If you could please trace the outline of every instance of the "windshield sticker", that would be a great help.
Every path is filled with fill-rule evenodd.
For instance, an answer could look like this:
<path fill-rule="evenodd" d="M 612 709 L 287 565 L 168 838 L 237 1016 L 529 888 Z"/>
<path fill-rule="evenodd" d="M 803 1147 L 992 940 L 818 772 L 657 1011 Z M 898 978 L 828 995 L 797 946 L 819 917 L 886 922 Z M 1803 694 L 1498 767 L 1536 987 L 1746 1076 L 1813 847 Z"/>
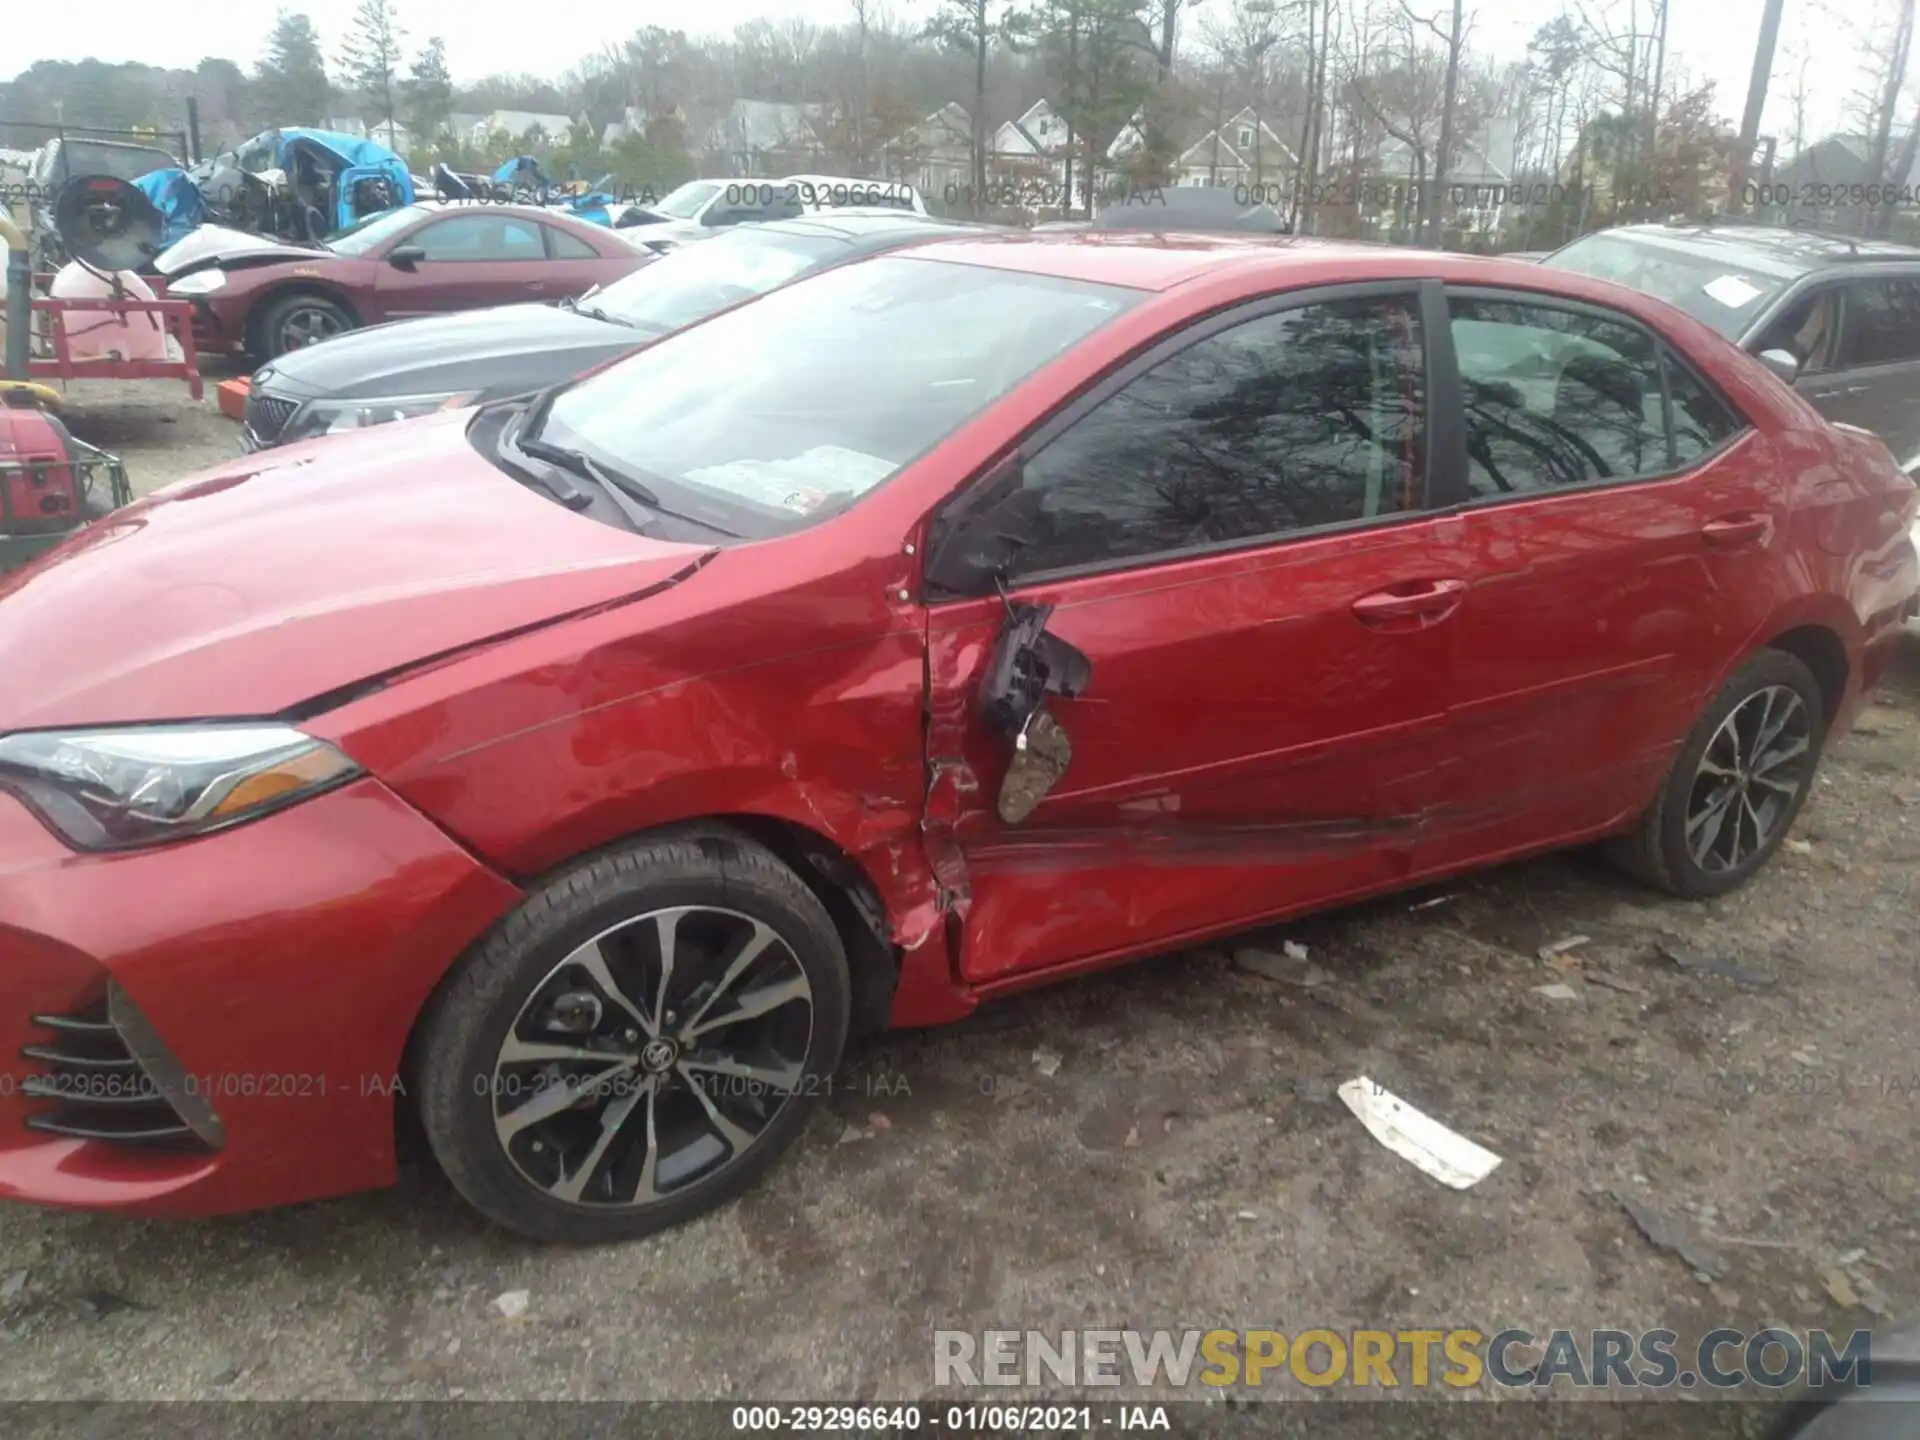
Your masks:
<path fill-rule="evenodd" d="M 887 478 L 899 467 L 886 459 L 836 446 L 822 444 L 790 458 L 775 460 L 739 460 L 686 472 L 686 480 L 728 491 L 759 503 L 808 514 L 842 493 L 861 494 Z"/>
<path fill-rule="evenodd" d="M 1722 275 L 1703 287 L 1706 294 L 1728 308 L 1738 309 L 1748 304 L 1763 292 L 1737 275 Z"/>

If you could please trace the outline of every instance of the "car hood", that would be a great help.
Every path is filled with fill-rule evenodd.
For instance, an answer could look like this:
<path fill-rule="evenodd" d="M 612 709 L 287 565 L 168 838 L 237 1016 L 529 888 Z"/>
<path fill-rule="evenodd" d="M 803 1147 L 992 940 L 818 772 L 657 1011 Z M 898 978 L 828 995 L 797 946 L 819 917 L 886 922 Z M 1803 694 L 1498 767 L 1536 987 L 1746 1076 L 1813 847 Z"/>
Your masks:
<path fill-rule="evenodd" d="M 331 252 L 216 225 L 203 225 L 162 251 L 153 261 L 153 269 L 163 276 L 172 277 L 216 264 L 239 260 L 260 263 L 272 260 L 312 260 L 316 258 L 333 258 Z"/>
<path fill-rule="evenodd" d="M 254 376 L 255 386 L 292 397 L 348 398 L 410 394 L 412 382 L 430 378 L 436 391 L 490 387 L 502 372 L 537 355 L 583 351 L 580 369 L 607 353 L 642 345 L 650 338 L 642 332 L 554 306 L 523 304 L 408 320 L 342 333 L 324 344 L 290 351 Z M 535 365 L 534 385 L 544 384 L 547 367 Z"/>
<path fill-rule="evenodd" d="M 267 716 L 445 655 L 606 605 L 631 600 L 686 579 L 713 553 L 708 547 L 654 541 L 578 515 L 494 468 L 466 440 L 471 414 L 455 412 L 324 439 L 239 459 L 134 502 L 0 583 L 0 730 L 192 718 Z"/>
<path fill-rule="evenodd" d="M 664 219 L 657 223 L 649 224 L 633 232 L 637 242 L 652 245 L 662 242 L 685 244 L 707 239 L 726 232 L 726 227 L 708 227 L 692 221 Z"/>

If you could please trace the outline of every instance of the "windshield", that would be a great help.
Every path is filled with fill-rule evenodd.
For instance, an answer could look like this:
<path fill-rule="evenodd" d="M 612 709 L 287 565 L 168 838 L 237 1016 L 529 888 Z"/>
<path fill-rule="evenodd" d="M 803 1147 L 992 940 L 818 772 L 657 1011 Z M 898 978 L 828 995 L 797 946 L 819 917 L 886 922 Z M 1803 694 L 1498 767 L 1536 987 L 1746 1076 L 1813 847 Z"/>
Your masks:
<path fill-rule="evenodd" d="M 1622 284 L 1682 309 L 1731 339 L 1737 339 L 1788 283 L 1785 278 L 1740 267 L 1731 260 L 1694 254 L 1635 237 L 1602 232 L 1579 239 L 1541 263 Z"/>
<path fill-rule="evenodd" d="M 720 191 L 721 187 L 713 182 L 690 181 L 670 192 L 656 204 L 642 207 L 674 219 L 692 219 L 698 214 L 702 206 Z"/>
<path fill-rule="evenodd" d="M 755 228 L 726 233 L 708 242 L 679 249 L 640 269 L 594 296 L 590 307 L 624 323 L 656 334 L 677 330 L 733 304 L 768 292 L 815 264 L 849 253 L 845 242 L 828 236 L 774 234 Z"/>
<path fill-rule="evenodd" d="M 361 256 L 420 218 L 421 212 L 412 206 L 379 212 L 325 238 L 322 243 L 328 249 L 345 256 Z"/>
<path fill-rule="evenodd" d="M 657 488 L 674 508 L 741 533 L 764 536 L 795 529 L 874 489 L 1054 358 L 1139 301 L 1140 291 L 928 259 L 885 257 L 825 270 L 661 341 L 558 395 L 540 437 L 590 455 Z"/>
<path fill-rule="evenodd" d="M 156 149 L 70 141 L 61 148 L 60 160 L 65 176 L 105 174 L 130 182 L 158 169 L 177 168 L 178 163 L 169 153 Z"/>

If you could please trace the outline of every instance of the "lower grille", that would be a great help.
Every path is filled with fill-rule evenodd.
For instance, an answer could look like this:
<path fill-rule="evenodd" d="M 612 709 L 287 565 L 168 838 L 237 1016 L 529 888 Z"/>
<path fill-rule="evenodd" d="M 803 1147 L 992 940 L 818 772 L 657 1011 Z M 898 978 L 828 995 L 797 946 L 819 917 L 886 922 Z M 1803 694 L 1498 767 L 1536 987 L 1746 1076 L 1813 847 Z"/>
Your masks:
<path fill-rule="evenodd" d="M 298 402 L 264 394 L 258 391 L 250 391 L 244 411 L 244 426 L 258 443 L 270 444 L 277 440 L 285 426 L 298 407 Z"/>
<path fill-rule="evenodd" d="M 205 1098 L 200 1096 L 122 991 L 115 987 L 108 997 L 81 1011 L 66 1015 L 32 1015 L 32 1023 L 51 1033 L 50 1043 L 25 1045 L 20 1054 L 44 1069 L 22 1081 L 20 1093 L 27 1099 L 47 1102 L 51 1108 L 29 1114 L 23 1123 L 34 1131 L 74 1138 L 131 1144 L 211 1149 L 221 1144 L 220 1123 Z"/>

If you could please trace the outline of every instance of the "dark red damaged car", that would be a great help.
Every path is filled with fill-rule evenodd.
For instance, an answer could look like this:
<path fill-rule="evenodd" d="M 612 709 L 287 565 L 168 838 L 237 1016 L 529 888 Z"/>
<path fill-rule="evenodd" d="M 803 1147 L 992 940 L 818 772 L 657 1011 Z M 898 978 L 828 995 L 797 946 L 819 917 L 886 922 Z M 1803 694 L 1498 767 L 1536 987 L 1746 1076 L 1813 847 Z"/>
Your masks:
<path fill-rule="evenodd" d="M 168 298 L 192 301 L 195 344 L 202 350 L 242 352 L 264 362 L 349 330 L 391 321 L 513 303 L 566 300 L 613 283 L 657 257 L 629 231 L 617 231 L 538 207 L 424 202 L 380 213 L 316 246 L 301 245 L 211 226 L 196 231 L 156 258 Z"/>
<path fill-rule="evenodd" d="M 386 1184 L 413 1116 L 459 1192 L 504 1225 L 550 1240 L 632 1237 L 703 1211 L 751 1182 L 797 1135 L 853 1033 L 951 1020 L 1020 987 L 1536 851 L 1603 840 L 1637 876 L 1685 897 L 1728 891 L 1767 862 L 1809 791 L 1823 747 L 1851 724 L 1915 605 L 1914 488 L 1874 438 L 1831 426 L 1758 364 L 1687 316 L 1607 283 L 1522 263 L 1337 246 L 1066 235 L 943 242 L 837 268 L 725 313 L 553 393 L 249 456 L 123 509 L 0 586 L 0 1194 L 50 1204 L 187 1215 L 269 1205 Z"/>

